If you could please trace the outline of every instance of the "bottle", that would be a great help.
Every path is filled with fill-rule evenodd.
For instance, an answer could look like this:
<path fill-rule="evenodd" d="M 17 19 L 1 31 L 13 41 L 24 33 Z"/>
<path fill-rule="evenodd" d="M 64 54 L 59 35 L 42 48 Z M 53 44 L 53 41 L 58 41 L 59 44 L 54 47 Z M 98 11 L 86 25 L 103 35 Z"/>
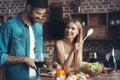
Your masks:
<path fill-rule="evenodd" d="M 114 48 L 112 48 L 111 56 L 110 57 L 108 63 L 109 61 L 109 66 L 112 70 L 116 71 L 117 69 L 117 64 L 114 51 Z"/>
<path fill-rule="evenodd" d="M 98 61 L 97 58 L 97 53 L 95 52 L 91 53 L 90 52 L 89 58 L 89 62 L 97 62 Z"/>

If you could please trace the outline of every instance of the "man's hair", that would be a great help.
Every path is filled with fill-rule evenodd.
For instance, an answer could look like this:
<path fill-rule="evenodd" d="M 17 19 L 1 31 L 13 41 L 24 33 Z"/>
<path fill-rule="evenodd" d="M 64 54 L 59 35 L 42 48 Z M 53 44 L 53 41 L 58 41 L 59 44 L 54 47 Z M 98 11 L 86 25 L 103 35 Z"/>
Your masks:
<path fill-rule="evenodd" d="M 27 0 L 26 6 L 28 4 L 32 6 L 33 7 L 34 7 L 47 8 L 48 6 L 48 0 Z"/>

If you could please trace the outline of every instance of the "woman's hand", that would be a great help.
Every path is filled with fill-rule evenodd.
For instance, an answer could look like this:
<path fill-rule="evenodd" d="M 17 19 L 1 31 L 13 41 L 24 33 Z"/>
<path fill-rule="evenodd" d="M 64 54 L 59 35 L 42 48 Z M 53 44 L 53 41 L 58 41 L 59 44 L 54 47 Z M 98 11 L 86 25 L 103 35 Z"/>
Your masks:
<path fill-rule="evenodd" d="M 74 48 L 75 51 L 82 47 L 83 46 L 83 42 L 79 42 L 81 43 L 75 43 Z"/>
<path fill-rule="evenodd" d="M 34 69 L 38 69 L 37 68 L 35 64 L 35 61 L 38 61 L 36 59 L 32 59 L 32 58 L 25 57 L 24 60 L 27 65 Z"/>
<path fill-rule="evenodd" d="M 82 54 L 83 42 L 79 43 L 76 43 L 75 46 L 75 51 L 76 49 L 75 54 L 75 63 L 74 61 L 75 65 L 75 71 L 79 70 L 79 66 L 81 66 L 79 64 L 82 60 Z"/>

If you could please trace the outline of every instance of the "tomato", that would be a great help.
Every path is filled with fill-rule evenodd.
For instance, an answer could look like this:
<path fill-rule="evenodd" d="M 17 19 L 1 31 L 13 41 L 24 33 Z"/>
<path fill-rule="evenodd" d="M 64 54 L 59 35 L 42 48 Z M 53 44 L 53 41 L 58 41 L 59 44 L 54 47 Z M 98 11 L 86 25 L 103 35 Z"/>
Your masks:
<path fill-rule="evenodd" d="M 90 75 L 89 74 L 85 74 L 83 75 L 87 78 L 89 78 Z"/>

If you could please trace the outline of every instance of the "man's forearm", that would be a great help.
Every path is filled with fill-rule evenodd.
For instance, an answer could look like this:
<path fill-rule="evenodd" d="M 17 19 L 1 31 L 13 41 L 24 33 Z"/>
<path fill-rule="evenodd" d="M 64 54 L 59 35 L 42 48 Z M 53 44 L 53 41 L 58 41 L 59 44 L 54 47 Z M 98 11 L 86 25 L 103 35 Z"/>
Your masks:
<path fill-rule="evenodd" d="M 7 64 L 14 64 L 21 63 L 25 63 L 25 58 L 27 57 L 17 56 L 8 56 L 6 63 Z"/>

